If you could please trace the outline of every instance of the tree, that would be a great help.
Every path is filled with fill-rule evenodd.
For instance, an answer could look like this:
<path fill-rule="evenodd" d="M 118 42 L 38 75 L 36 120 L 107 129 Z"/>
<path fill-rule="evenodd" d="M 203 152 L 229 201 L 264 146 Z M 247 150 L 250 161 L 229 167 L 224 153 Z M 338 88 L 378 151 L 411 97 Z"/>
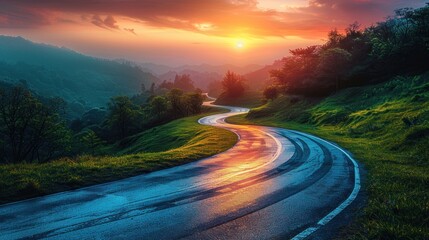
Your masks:
<path fill-rule="evenodd" d="M 92 154 L 94 155 L 98 147 L 102 145 L 103 143 L 103 142 L 96 134 L 93 130 L 88 130 L 82 137 L 82 141 L 84 142 L 85 146 L 89 148 Z"/>
<path fill-rule="evenodd" d="M 280 86 L 283 90 L 293 91 L 297 89 L 302 88 L 303 83 L 306 79 L 311 77 L 313 75 L 315 67 L 313 65 L 317 64 L 308 65 L 304 63 L 305 59 L 300 56 L 293 56 L 287 57 L 283 59 L 283 67 L 280 69 L 274 70 L 270 72 L 271 77 L 275 80 L 276 84 Z"/>
<path fill-rule="evenodd" d="M 174 83 L 170 81 L 164 80 L 159 86 L 158 88 L 161 89 L 163 88 L 169 90 L 174 89 L 175 87 Z M 177 75 L 176 76 L 177 78 Z"/>
<path fill-rule="evenodd" d="M 173 82 L 165 80 L 159 85 L 159 88 L 164 88 L 170 90 L 175 89 L 179 89 L 185 92 L 191 92 L 195 91 L 195 87 L 193 82 L 189 75 L 187 74 L 180 75 L 176 74 Z"/>
<path fill-rule="evenodd" d="M 168 108 L 168 102 L 166 98 L 162 96 L 156 96 L 150 100 L 150 107 L 152 114 L 156 115 L 156 116 L 159 120 L 163 114 L 165 114 Z"/>
<path fill-rule="evenodd" d="M 363 32 L 361 30 L 361 26 L 356 20 L 355 22 L 351 24 L 345 29 L 346 35 L 346 37 L 349 36 L 353 38 L 359 37 L 362 36 Z"/>
<path fill-rule="evenodd" d="M 177 88 L 182 90 L 185 92 L 191 92 L 195 90 L 194 84 L 190 77 L 190 75 L 186 74 L 182 74 L 184 75 L 176 75 L 175 77 L 174 84 L 174 88 Z"/>
<path fill-rule="evenodd" d="M 119 139 L 125 138 L 130 132 L 133 128 L 138 114 L 137 110 L 138 106 L 134 105 L 128 97 L 124 96 L 119 96 L 111 99 L 109 105 L 108 122 L 111 128 L 114 132 L 118 132 Z"/>
<path fill-rule="evenodd" d="M 319 66 L 320 71 L 325 74 L 329 78 L 335 78 L 335 88 L 338 92 L 340 85 L 340 79 L 347 70 L 347 66 L 351 58 L 351 54 L 345 50 L 340 48 L 331 48 L 322 52 Z"/>
<path fill-rule="evenodd" d="M 185 94 L 182 101 L 183 101 L 183 104 L 186 108 L 186 115 L 196 114 L 201 112 L 202 107 L 203 99 L 202 95 L 199 93 L 188 93 L 186 94 Z"/>
<path fill-rule="evenodd" d="M 342 39 L 344 39 L 344 35 L 340 34 L 336 28 L 328 33 L 328 40 L 324 47 L 327 48 L 332 48 L 339 47 L 339 45 Z"/>
<path fill-rule="evenodd" d="M 311 59 L 317 57 L 318 50 L 319 46 L 315 45 L 304 48 L 299 48 L 292 50 L 290 50 L 290 52 L 293 56 L 298 57 L 305 59 Z"/>
<path fill-rule="evenodd" d="M 171 113 L 173 116 L 174 117 L 181 117 L 185 115 L 185 108 L 183 105 L 182 97 L 183 95 L 183 91 L 179 89 L 172 89 L 167 95 L 168 100 L 172 109 Z"/>
<path fill-rule="evenodd" d="M 242 95 L 244 91 L 243 80 L 242 76 L 239 75 L 231 71 L 227 71 L 227 72 L 222 82 L 222 85 L 223 89 L 229 97 L 237 97 Z"/>
<path fill-rule="evenodd" d="M 263 93 L 264 97 L 265 97 L 265 99 L 269 100 L 273 100 L 277 98 L 278 96 L 278 90 L 277 86 L 275 86 L 271 85 L 266 88 L 265 89 Z"/>
<path fill-rule="evenodd" d="M 5 141 L 3 143 L 3 161 L 10 162 L 36 161 L 41 162 L 47 161 L 62 154 L 70 149 L 71 135 L 69 129 L 67 129 L 65 123 L 60 117 L 60 111 L 65 108 L 65 104 L 63 100 L 58 98 L 46 100 L 44 104 L 38 99 L 32 95 L 30 91 L 21 87 L 15 87 L 7 90 L 5 89 L 0 89 L 0 134 Z"/>

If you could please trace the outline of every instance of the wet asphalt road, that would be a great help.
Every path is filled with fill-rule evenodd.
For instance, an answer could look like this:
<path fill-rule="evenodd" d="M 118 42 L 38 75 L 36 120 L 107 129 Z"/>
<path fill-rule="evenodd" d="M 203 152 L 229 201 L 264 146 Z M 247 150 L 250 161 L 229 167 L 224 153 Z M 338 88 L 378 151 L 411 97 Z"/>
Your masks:
<path fill-rule="evenodd" d="M 224 128 L 234 132 L 240 137 L 238 143 L 226 152 L 195 162 L 180 166 L 122 180 L 4 205 L 0 206 L 0 239 L 203 239 L 277 239 L 327 238 L 326 230 L 333 231 L 340 225 L 335 217 L 350 205 L 355 199 L 360 187 L 359 169 L 355 161 L 345 151 L 333 144 L 310 135 L 285 129 L 257 126 L 243 126 L 224 123 L 226 117 L 247 112 L 247 108 L 227 107 L 231 113 L 217 114 L 199 119 L 200 123 Z M 330 224 L 337 227 L 328 228 Z"/>

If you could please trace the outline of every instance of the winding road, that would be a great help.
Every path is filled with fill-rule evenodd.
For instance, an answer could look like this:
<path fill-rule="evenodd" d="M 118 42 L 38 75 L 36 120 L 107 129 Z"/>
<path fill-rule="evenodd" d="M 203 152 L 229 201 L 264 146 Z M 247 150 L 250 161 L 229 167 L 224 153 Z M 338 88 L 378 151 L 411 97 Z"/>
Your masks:
<path fill-rule="evenodd" d="M 198 123 L 227 129 L 236 133 L 239 137 L 237 144 L 227 151 L 196 162 L 126 179 L 13 203 L 0 206 L 0 239 L 193 239 L 326 239 L 346 223 L 350 204 L 354 202 L 360 188 L 360 178 L 359 167 L 355 160 L 344 150 L 332 143 L 308 134 L 279 128 L 227 124 L 224 119 L 230 116 L 246 113 L 248 109 L 236 107 L 219 106 L 229 109 L 229 113 L 218 114 L 201 118 Z"/>

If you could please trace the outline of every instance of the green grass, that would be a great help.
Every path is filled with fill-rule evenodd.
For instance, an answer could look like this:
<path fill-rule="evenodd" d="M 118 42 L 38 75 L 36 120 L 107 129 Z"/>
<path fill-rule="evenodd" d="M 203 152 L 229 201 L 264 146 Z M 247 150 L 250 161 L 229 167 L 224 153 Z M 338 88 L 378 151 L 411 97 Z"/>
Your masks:
<path fill-rule="evenodd" d="M 228 118 L 228 122 L 234 123 L 266 125 L 298 130 L 311 133 L 335 142 L 352 152 L 357 160 L 363 163 L 368 172 L 368 176 L 364 185 L 368 198 L 367 204 L 355 222 L 342 232 L 341 238 L 360 239 L 429 239 L 429 93 L 429 74 L 413 77 L 398 77 L 386 83 L 374 86 L 344 90 L 333 96 L 320 100 L 312 100 L 296 97 L 282 97 L 261 107 L 254 109 L 246 116 L 239 116 Z"/>
<path fill-rule="evenodd" d="M 215 113 L 211 113 L 179 119 L 164 125 L 153 128 L 127 139 L 123 142 L 114 146 L 109 149 L 119 151 L 118 156 L 81 156 L 74 158 L 65 158 L 42 164 L 20 164 L 0 165 L 0 202 L 4 203 L 81 187 L 115 180 L 170 167 L 186 163 L 216 154 L 226 150 L 236 143 L 237 139 L 235 134 L 223 129 L 198 124 L 197 120 L 203 116 Z"/>

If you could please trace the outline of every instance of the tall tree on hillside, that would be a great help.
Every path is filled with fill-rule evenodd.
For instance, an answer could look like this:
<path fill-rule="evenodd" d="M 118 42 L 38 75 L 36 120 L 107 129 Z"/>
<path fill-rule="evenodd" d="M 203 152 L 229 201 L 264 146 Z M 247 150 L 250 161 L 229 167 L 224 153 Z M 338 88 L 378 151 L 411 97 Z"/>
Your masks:
<path fill-rule="evenodd" d="M 183 103 L 183 104 L 185 107 L 186 111 L 186 115 L 190 115 L 194 114 L 201 113 L 202 106 L 203 100 L 201 93 L 186 93 L 182 99 Z"/>
<path fill-rule="evenodd" d="M 245 89 L 244 88 L 243 81 L 243 77 L 231 71 L 227 71 L 224 78 L 222 82 L 222 87 L 226 94 L 230 97 L 237 97 L 242 95 Z"/>
<path fill-rule="evenodd" d="M 168 106 L 168 102 L 166 98 L 162 96 L 156 96 L 150 100 L 150 109 L 152 113 L 153 114 L 159 119 L 167 112 Z"/>
<path fill-rule="evenodd" d="M 138 106 L 134 105 L 128 97 L 124 96 L 119 96 L 111 99 L 109 105 L 109 109 L 108 122 L 111 128 L 114 132 L 118 132 L 118 137 L 121 139 L 125 138 L 130 132 L 130 130 L 135 126 L 133 126 L 138 115 L 138 111 L 137 110 Z"/>
<path fill-rule="evenodd" d="M 182 98 L 183 96 L 183 91 L 179 89 L 173 89 L 167 94 L 167 98 L 170 103 L 171 109 L 172 110 L 171 113 L 174 117 L 181 117 L 185 115 L 185 107 L 183 104 Z"/>

